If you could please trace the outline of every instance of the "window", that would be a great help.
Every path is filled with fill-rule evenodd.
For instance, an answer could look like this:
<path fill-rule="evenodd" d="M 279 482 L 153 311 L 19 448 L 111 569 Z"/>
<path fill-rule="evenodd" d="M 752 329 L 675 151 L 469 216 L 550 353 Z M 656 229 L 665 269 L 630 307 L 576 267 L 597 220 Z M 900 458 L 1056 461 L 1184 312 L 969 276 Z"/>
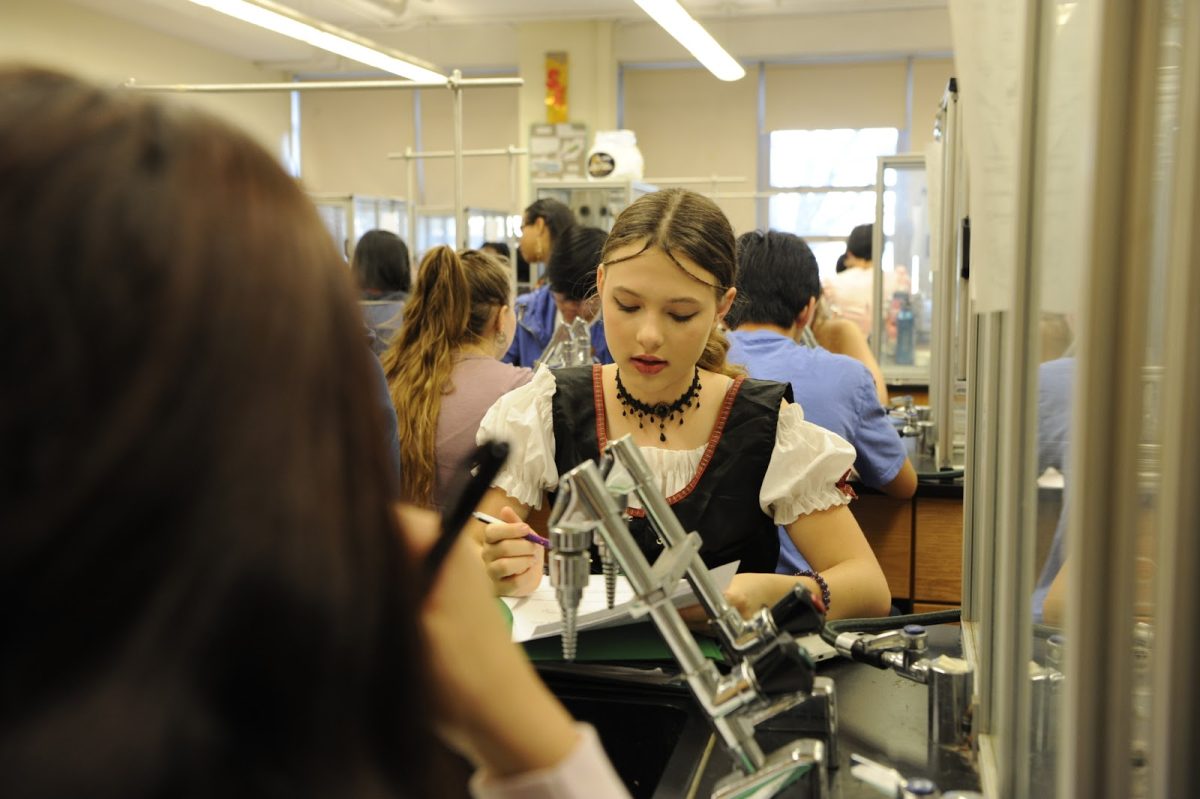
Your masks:
<path fill-rule="evenodd" d="M 875 181 L 878 156 L 895 154 L 899 138 L 898 128 L 779 130 L 770 133 L 769 176 L 771 189 L 794 189 L 769 198 L 769 228 L 794 233 L 806 238 L 816 255 L 823 279 L 834 273 L 837 258 L 845 251 L 844 239 L 855 225 L 872 222 L 875 214 Z"/>

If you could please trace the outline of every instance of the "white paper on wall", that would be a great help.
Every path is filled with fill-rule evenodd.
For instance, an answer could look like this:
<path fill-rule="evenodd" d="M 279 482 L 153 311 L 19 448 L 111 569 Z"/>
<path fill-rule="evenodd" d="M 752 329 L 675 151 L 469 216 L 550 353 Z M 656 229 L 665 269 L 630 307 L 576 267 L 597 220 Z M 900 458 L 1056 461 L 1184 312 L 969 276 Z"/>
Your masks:
<path fill-rule="evenodd" d="M 1059 0 L 1054 5 L 1051 40 L 1039 72 L 1038 131 L 1041 143 L 1037 150 L 1039 181 L 1037 187 L 1037 252 L 1040 275 L 1040 310 L 1047 312 L 1075 315 L 1082 290 L 1082 266 L 1089 250 L 1087 220 L 1092 218 L 1093 174 L 1089 166 L 1094 157 L 1092 130 L 1082 120 L 1096 119 L 1096 98 L 1088 76 L 1099 74 L 1092 34 L 1093 4 Z"/>
<path fill-rule="evenodd" d="M 951 0 L 949 6 L 960 102 L 964 104 L 963 127 L 969 174 L 969 201 L 971 220 L 971 293 L 978 313 L 1010 309 L 1013 299 L 1013 287 L 1019 247 L 1017 235 L 1020 189 L 1020 149 L 1022 114 L 1022 83 L 1028 45 L 1025 34 L 1029 0 L 992 0 L 984 4 L 970 0 Z"/>

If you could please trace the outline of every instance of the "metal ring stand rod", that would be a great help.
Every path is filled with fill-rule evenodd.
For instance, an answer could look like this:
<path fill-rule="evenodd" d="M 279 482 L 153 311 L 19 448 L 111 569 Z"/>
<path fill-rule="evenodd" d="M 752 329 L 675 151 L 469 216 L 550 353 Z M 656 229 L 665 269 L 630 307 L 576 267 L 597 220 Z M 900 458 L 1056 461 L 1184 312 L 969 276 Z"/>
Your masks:
<path fill-rule="evenodd" d="M 495 78 L 455 79 L 454 75 L 459 74 L 457 70 L 445 82 L 419 82 L 403 80 L 308 81 L 218 84 L 141 84 L 132 78 L 121 84 L 121 88 L 140 91 L 186 93 L 238 93 L 271 92 L 398 89 L 405 90 L 447 88 L 476 88 L 519 87 L 525 83 L 522 78 Z"/>
<path fill-rule="evenodd" d="M 714 191 L 702 192 L 708 197 L 714 199 L 762 199 L 791 194 L 824 194 L 833 192 L 874 191 L 874 186 L 865 188 L 859 187 L 838 187 L 829 190 L 808 188 L 810 187 L 798 188 L 776 189 L 765 191 Z"/>
<path fill-rule="evenodd" d="M 746 177 L 728 176 L 714 176 L 680 177 L 649 177 L 643 178 L 644 182 L 656 185 L 669 184 L 677 185 L 694 184 L 737 183 L 746 181 Z"/>
<path fill-rule="evenodd" d="M 452 85 L 453 99 L 454 195 L 455 206 L 456 236 L 460 249 L 465 248 L 468 238 L 466 219 L 464 180 L 463 147 L 463 112 L 461 87 Z M 461 79 L 461 73 L 456 69 L 452 74 L 452 80 Z"/>
<path fill-rule="evenodd" d="M 410 196 L 415 195 L 415 160 L 420 159 L 432 159 L 455 158 L 457 167 L 460 158 L 507 156 L 510 164 L 510 209 L 516 208 L 516 186 L 518 178 L 517 157 L 528 154 L 528 149 L 510 145 L 503 148 L 495 148 L 464 150 L 415 151 L 410 147 L 399 153 L 388 153 L 387 159 L 406 160 L 406 180 Z M 415 246 L 416 238 L 416 205 L 413 201 L 408 208 L 409 241 Z M 465 234 L 458 237 L 457 230 L 465 230 L 465 221 L 460 222 L 456 213 L 456 236 L 461 242 L 460 246 L 464 248 L 468 246 Z M 461 208 L 465 217 L 465 202 L 459 201 L 455 207 Z"/>
<path fill-rule="evenodd" d="M 686 185 L 707 185 L 709 189 L 709 196 L 713 197 L 717 193 L 719 184 L 733 184 L 745 182 L 747 178 L 738 176 L 721 176 L 714 174 L 707 176 L 683 177 L 662 177 L 644 178 L 645 182 L 658 186 L 669 185 L 681 186 Z"/>
<path fill-rule="evenodd" d="M 476 157 L 510 155 L 524 155 L 528 153 L 527 149 L 511 145 L 505 148 L 465 150 L 461 153 L 463 157 Z M 423 151 L 419 152 L 413 151 L 409 148 L 402 153 L 389 153 L 386 158 L 394 160 L 426 158 L 449 158 L 455 155 L 454 150 L 432 151 Z"/>
<path fill-rule="evenodd" d="M 455 69 L 445 82 L 420 82 L 401 80 L 375 80 L 216 84 L 140 84 L 131 79 L 122 84 L 123 88 L 139 91 L 185 93 L 232 93 L 391 89 L 410 90 L 426 88 L 449 88 L 454 94 L 454 186 L 457 236 L 464 247 L 466 239 L 466 221 L 463 201 L 462 122 L 462 89 L 469 88 L 517 87 L 525 84 L 522 78 L 487 78 L 463 79 L 460 70 Z M 408 199 L 411 208 L 414 200 L 410 191 Z"/>

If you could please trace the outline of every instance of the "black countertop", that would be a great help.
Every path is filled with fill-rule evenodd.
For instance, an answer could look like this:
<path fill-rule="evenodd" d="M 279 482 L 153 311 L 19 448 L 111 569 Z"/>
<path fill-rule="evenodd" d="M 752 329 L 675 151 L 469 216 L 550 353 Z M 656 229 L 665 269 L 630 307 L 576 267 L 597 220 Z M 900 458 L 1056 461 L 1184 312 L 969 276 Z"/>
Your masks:
<path fill-rule="evenodd" d="M 944 478 L 935 478 L 931 476 L 919 475 L 917 489 L 914 497 L 918 500 L 922 498 L 955 499 L 959 500 L 963 499 L 964 477 Z M 851 479 L 850 484 L 857 494 L 861 496 L 873 495 L 882 496 L 883 492 L 867 486 L 856 479 Z"/>

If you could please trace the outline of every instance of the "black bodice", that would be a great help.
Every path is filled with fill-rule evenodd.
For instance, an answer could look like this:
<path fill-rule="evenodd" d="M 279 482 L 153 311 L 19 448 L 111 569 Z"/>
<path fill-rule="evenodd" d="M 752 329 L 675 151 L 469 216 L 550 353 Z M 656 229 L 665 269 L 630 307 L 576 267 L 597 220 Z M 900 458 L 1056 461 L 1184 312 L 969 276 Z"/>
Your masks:
<path fill-rule="evenodd" d="M 725 398 L 697 472 L 687 486 L 667 500 L 686 531 L 698 531 L 703 542 L 700 552 L 709 568 L 740 559 L 739 571 L 774 573 L 778 558 L 777 525 L 759 506 L 760 489 L 773 452 L 781 399 L 793 400 L 790 384 L 746 378 L 736 378 Z M 556 389 L 553 401 L 555 460 L 560 475 L 588 459 L 596 459 L 608 442 L 600 365 L 555 370 Z M 630 528 L 647 559 L 653 562 L 662 548 L 641 510 L 627 510 L 634 517 Z"/>

